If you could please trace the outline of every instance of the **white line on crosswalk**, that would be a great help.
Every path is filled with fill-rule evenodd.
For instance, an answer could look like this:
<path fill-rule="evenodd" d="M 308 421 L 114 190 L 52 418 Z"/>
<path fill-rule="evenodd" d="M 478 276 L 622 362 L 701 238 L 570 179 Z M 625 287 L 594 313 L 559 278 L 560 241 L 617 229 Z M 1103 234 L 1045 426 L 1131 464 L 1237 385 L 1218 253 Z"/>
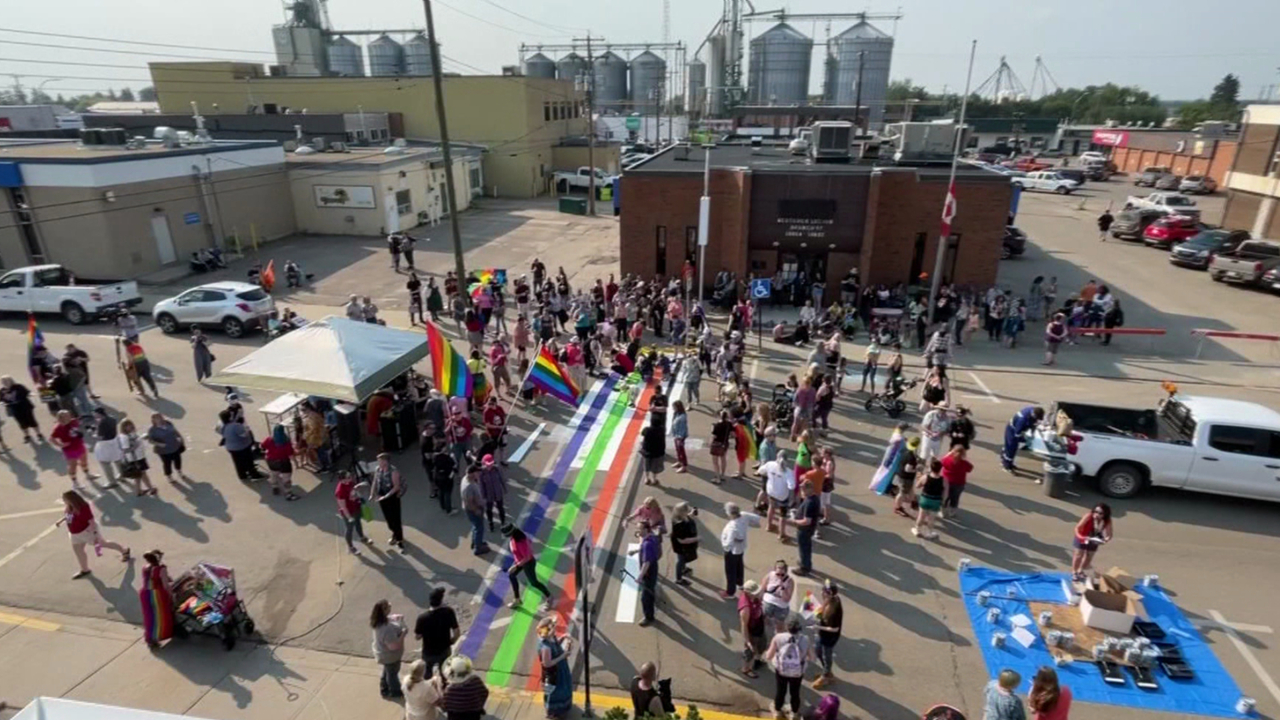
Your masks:
<path fill-rule="evenodd" d="M 509 462 L 515 464 L 520 463 L 530 450 L 539 434 L 545 429 L 547 423 L 543 422 L 538 425 L 535 428 L 510 458 Z"/>
<path fill-rule="evenodd" d="M 636 580 L 640 571 L 638 552 L 640 545 L 636 543 L 631 543 L 627 545 L 626 568 L 627 573 L 624 577 L 619 593 L 615 621 L 619 623 L 634 623 L 639 596 L 639 587 Z"/>

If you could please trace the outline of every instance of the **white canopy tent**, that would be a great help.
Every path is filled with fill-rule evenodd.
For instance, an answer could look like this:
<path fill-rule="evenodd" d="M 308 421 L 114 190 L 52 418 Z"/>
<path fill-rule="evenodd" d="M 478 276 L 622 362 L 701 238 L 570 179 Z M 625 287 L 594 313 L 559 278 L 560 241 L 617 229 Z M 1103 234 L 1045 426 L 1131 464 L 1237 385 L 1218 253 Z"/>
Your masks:
<path fill-rule="evenodd" d="M 360 402 L 429 354 L 425 333 L 407 331 L 330 316 L 288 333 L 249 355 L 229 365 L 205 380 L 205 384 L 311 395 L 355 403 Z"/>
<path fill-rule="evenodd" d="M 15 716 L 12 720 L 194 720 L 189 716 L 182 716 L 100 704 L 75 701 L 59 698 L 39 697 L 32 701 Z"/>

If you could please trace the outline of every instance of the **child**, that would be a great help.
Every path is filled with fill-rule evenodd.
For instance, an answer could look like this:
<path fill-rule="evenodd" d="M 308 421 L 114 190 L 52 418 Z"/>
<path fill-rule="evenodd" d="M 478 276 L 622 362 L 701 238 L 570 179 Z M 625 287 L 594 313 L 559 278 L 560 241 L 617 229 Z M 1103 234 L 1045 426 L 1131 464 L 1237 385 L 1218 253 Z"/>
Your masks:
<path fill-rule="evenodd" d="M 1016 694 L 1016 690 L 1021 681 L 1021 674 L 1009 669 L 1004 669 L 999 674 L 997 679 L 989 682 L 985 689 L 985 705 L 984 720 L 1025 720 L 1026 716 L 1022 700 Z"/>
<path fill-rule="evenodd" d="M 830 512 L 835 483 L 835 476 L 836 464 L 832 448 L 826 445 L 821 452 L 821 458 L 819 466 L 824 471 L 824 477 L 821 489 L 821 508 L 822 516 L 819 524 L 825 526 L 830 524 Z"/>

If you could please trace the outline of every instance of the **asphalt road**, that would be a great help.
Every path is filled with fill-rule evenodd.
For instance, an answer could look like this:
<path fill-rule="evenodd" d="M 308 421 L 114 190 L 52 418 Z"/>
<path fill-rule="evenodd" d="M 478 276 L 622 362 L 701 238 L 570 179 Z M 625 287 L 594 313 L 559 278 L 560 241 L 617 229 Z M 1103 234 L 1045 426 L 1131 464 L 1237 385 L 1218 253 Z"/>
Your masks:
<path fill-rule="evenodd" d="M 1065 569 L 1069 562 L 1071 526 L 1099 495 L 1085 482 L 1063 500 L 1047 499 L 1039 486 L 998 471 L 1000 431 L 1011 414 L 1026 403 L 1064 399 L 1148 406 L 1160 398 L 1159 379 L 1176 378 L 1194 393 L 1243 398 L 1280 408 L 1274 350 L 1260 344 L 1207 342 L 1198 361 L 1190 329 L 1207 326 L 1249 330 L 1267 326 L 1278 298 L 1210 282 L 1203 274 L 1170 266 L 1156 250 L 1097 239 L 1092 223 L 1104 203 L 1131 189 L 1117 182 L 1090 189 L 1088 197 L 1024 196 L 1019 222 L 1034 243 L 1025 257 L 1003 264 L 1000 281 L 1021 293 L 1035 274 L 1057 275 L 1064 292 L 1094 277 L 1112 285 L 1125 304 L 1129 327 L 1167 327 L 1165 339 L 1125 338 L 1106 348 L 1087 343 L 1062 352 L 1059 368 L 1044 373 L 1037 342 L 1012 351 L 979 340 L 956 355 L 953 394 L 973 408 L 980 428 L 963 516 L 944 525 L 940 541 L 920 541 L 866 485 L 892 426 L 887 417 L 865 413 L 857 392 L 840 397 L 828 439 L 839 459 L 833 523 L 817 545 L 815 569 L 841 586 L 845 601 L 844 638 L 837 650 L 838 692 L 852 717 L 909 718 L 934 702 L 952 702 L 977 717 L 987 673 L 960 599 L 954 567 L 960 558 L 1009 570 Z M 410 551 L 402 556 L 377 548 L 354 559 L 343 549 L 329 484 L 298 472 L 304 499 L 286 504 L 260 486 L 238 483 L 212 432 L 222 392 L 195 385 L 186 340 L 147 329 L 141 338 L 161 378 L 162 400 L 143 402 L 126 394 L 106 327 L 71 328 L 51 319 L 40 324 L 51 347 L 73 340 L 93 356 L 94 385 L 107 405 L 136 417 L 164 411 L 188 437 L 188 483 L 161 486 L 158 499 L 95 491 L 93 500 L 107 536 L 139 550 L 162 547 L 172 568 L 205 559 L 230 564 L 264 637 L 337 652 L 368 654 L 367 609 L 381 597 L 408 615 L 425 605 L 430 588 L 443 583 L 490 683 L 524 687 L 531 684 L 533 614 L 504 608 L 509 592 L 494 563 L 469 554 L 462 516 L 445 516 L 433 505 L 413 451 L 396 461 L 411 482 L 405 513 Z M 772 695 L 772 680 L 750 681 L 737 674 L 735 609 L 714 595 L 722 580 L 717 540 L 727 499 L 748 504 L 756 483 L 732 480 L 713 487 L 705 444 L 693 450 L 690 474 L 664 473 L 662 488 L 644 488 L 637 478 L 633 429 L 643 420 L 644 398 L 635 412 L 604 393 L 579 415 L 561 405 L 516 414 L 513 449 L 534 435 L 528 454 L 513 469 L 509 511 L 533 527 L 558 610 L 567 612 L 573 541 L 590 527 L 601 551 L 596 642 L 590 660 L 596 686 L 616 688 L 645 660 L 657 660 L 681 697 L 742 712 L 763 709 Z M 1267 717 L 1280 715 L 1280 693 L 1266 673 L 1280 666 L 1269 602 L 1280 590 L 1274 555 L 1280 526 L 1275 505 L 1169 492 L 1153 492 L 1116 505 L 1116 537 L 1096 563 L 1159 576 L 1188 615 L 1209 621 L 1221 616 L 1239 629 L 1205 631 L 1217 656 Z M 48 531 L 67 480 L 57 451 L 18 445 L 0 472 L 13 485 L 0 512 L 0 604 L 139 621 L 134 570 L 109 556 L 93 559 L 94 579 L 71 582 L 75 565 L 61 530 Z M 579 281 L 617 270 L 612 221 L 568 228 L 557 215 L 507 205 L 473 226 L 470 262 L 519 268 L 538 253 L 551 268 L 563 262 Z M 641 629 L 622 573 L 631 533 L 621 519 L 650 493 L 666 507 L 684 499 L 697 508 L 703 550 L 691 589 L 662 581 L 657 625 Z M 375 294 L 396 325 L 403 287 L 375 244 L 289 248 L 308 269 L 324 267 L 313 291 L 298 298 L 306 315 L 320 314 L 352 292 Z M 802 364 L 803 353 L 767 343 L 747 361 L 758 398 Z M 777 557 L 794 560 L 795 550 L 761 531 L 752 531 L 746 576 L 759 579 Z M 4 319 L 0 329 L 14 339 L 0 347 L 0 367 L 19 377 L 26 360 L 20 320 Z M 249 353 L 260 341 L 214 339 L 219 366 Z M 1080 704 L 1073 718 L 1130 718 L 1139 711 Z M 704 405 L 692 413 L 691 436 L 706 439 L 712 418 Z M 421 264 L 441 274 L 450 266 L 447 254 L 427 252 Z M 255 410 L 274 395 L 254 392 L 249 410 L 258 433 L 265 429 Z M 846 343 L 846 355 L 861 358 L 861 343 Z M 381 543 L 387 534 L 377 520 L 371 535 Z M 664 579 L 673 576 L 669 551 L 662 567 Z M 581 236 L 571 246 L 559 241 L 570 232 Z"/>

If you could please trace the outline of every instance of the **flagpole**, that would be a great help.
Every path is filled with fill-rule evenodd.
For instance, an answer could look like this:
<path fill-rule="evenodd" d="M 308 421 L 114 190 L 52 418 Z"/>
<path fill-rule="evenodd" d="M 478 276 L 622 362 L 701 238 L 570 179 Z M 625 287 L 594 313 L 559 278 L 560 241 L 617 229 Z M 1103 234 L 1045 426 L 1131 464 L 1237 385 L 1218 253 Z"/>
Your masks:
<path fill-rule="evenodd" d="M 964 126 L 976 52 L 976 39 L 972 41 L 965 87 L 953 145 L 953 154 L 943 207 L 944 218 L 948 211 L 948 205 L 954 202 L 952 195 L 964 134 Z M 927 319 L 931 325 L 934 320 L 936 305 L 941 283 L 941 276 L 946 254 L 950 224 L 949 220 L 946 224 L 948 233 L 940 235 L 931 282 Z"/>
<path fill-rule="evenodd" d="M 515 392 L 507 411 L 504 421 L 504 433 L 505 431 L 505 425 L 508 424 L 516 403 L 519 399 L 521 389 L 524 383 L 536 364 L 536 360 L 540 353 L 543 346 L 543 341 L 539 340 L 528 369 L 515 386 Z"/>

